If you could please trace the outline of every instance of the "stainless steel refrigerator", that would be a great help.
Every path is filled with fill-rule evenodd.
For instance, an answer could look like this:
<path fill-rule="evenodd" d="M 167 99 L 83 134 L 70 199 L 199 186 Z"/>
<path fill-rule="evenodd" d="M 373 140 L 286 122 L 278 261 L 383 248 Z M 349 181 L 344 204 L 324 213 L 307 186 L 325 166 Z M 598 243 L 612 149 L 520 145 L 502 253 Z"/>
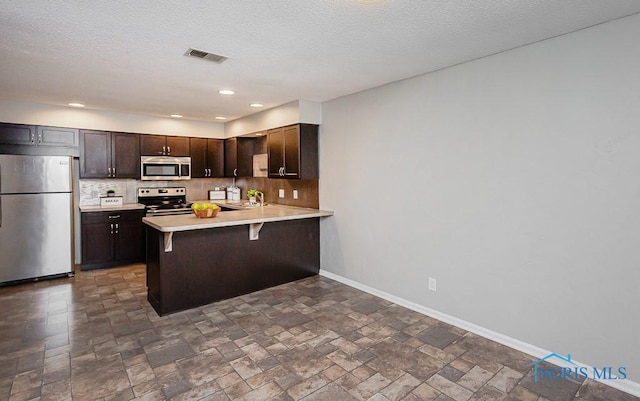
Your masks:
<path fill-rule="evenodd" d="M 0 283 L 55 275 L 72 274 L 73 270 L 72 257 L 73 246 L 72 173 L 73 169 L 71 156 L 40 156 L 0 155 Z"/>

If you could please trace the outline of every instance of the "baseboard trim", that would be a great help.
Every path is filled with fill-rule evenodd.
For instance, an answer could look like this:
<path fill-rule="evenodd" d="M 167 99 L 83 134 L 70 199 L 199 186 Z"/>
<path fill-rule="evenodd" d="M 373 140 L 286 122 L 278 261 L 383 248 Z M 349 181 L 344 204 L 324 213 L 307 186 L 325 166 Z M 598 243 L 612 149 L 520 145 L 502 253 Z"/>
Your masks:
<path fill-rule="evenodd" d="M 415 303 L 366 285 L 339 275 L 321 269 L 319 273 L 320 275 L 376 296 L 406 308 L 441 321 L 463 329 L 537 358 L 542 358 L 548 355 L 552 352 L 495 331 Z M 601 383 L 616 389 L 638 397 L 640 397 L 640 384 L 626 379 L 621 381 L 605 380 L 595 380 Z M 593 367 L 575 360 L 572 360 L 576 365 L 587 368 L 590 377 L 593 377 Z M 548 362 L 561 367 L 575 367 L 575 365 L 563 364 L 555 360 L 548 360 Z"/>

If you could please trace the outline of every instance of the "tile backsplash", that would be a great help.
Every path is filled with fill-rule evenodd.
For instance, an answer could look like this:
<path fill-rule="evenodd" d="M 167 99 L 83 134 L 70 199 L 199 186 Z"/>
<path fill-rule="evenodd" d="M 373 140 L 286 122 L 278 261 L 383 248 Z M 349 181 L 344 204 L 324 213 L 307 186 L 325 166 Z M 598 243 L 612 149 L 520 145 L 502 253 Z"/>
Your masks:
<path fill-rule="evenodd" d="M 116 196 L 122 196 L 124 203 L 137 203 L 137 190 L 141 187 L 173 187 L 184 186 L 187 190 L 187 200 L 192 201 L 208 199 L 208 191 L 217 186 L 226 187 L 232 185 L 232 178 L 198 178 L 185 181 L 143 181 L 131 179 L 79 179 L 80 206 L 95 206 L 100 205 L 100 197 L 105 197 L 108 189 L 113 189 Z M 244 199 L 247 189 L 251 188 L 263 191 L 267 202 L 294 206 L 318 208 L 318 180 L 303 180 L 283 179 L 251 178 L 238 178 L 236 183 L 241 189 L 241 195 Z M 284 189 L 286 198 L 278 198 L 278 189 Z M 293 188 L 299 191 L 299 199 L 292 199 Z"/>
<path fill-rule="evenodd" d="M 143 181 L 131 179 L 79 179 L 80 206 L 92 206 L 100 204 L 100 197 L 106 196 L 106 191 L 113 188 L 116 196 L 123 196 L 124 203 L 137 203 L 137 189 L 141 187 L 174 187 L 183 186 L 187 188 L 187 200 L 200 200 L 208 198 L 208 191 L 216 186 L 229 186 L 233 183 L 231 179 L 223 178 L 205 178 L 201 179 L 194 179 L 186 181 Z"/>

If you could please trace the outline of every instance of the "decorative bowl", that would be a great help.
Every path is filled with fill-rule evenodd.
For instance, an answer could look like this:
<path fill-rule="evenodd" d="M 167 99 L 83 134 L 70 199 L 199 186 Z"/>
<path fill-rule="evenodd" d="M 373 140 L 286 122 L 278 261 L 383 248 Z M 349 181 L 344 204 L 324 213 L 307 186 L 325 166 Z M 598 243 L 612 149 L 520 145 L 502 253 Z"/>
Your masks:
<path fill-rule="evenodd" d="M 216 217 L 219 211 L 220 211 L 220 207 L 215 209 L 194 210 L 192 210 L 194 214 L 194 215 L 200 218 L 209 218 Z"/>

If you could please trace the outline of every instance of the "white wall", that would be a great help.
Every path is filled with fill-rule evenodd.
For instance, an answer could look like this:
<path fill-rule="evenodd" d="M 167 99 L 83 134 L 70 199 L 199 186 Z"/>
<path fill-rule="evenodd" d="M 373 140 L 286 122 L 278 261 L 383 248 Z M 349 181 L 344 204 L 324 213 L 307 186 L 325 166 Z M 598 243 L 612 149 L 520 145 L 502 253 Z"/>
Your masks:
<path fill-rule="evenodd" d="M 156 117 L 123 113 L 55 106 L 32 103 L 0 100 L 0 122 L 20 123 L 25 124 L 46 125 L 77 128 L 138 133 L 217 138 L 224 138 L 224 124 L 220 123 L 206 122 Z"/>
<path fill-rule="evenodd" d="M 279 106 L 225 123 L 225 136 L 228 138 L 252 133 L 293 124 L 301 123 L 320 124 L 322 115 L 322 108 L 320 103 L 303 100 L 297 100 Z"/>
<path fill-rule="evenodd" d="M 640 51 L 640 14 L 599 26 L 324 103 L 320 140 L 320 208 L 336 211 L 334 217 L 322 221 L 322 269 L 534 345 L 563 354 L 593 366 L 627 366 L 630 381 L 640 382 L 640 317 Z M 438 278 L 438 292 L 427 291 L 427 277 Z"/>

